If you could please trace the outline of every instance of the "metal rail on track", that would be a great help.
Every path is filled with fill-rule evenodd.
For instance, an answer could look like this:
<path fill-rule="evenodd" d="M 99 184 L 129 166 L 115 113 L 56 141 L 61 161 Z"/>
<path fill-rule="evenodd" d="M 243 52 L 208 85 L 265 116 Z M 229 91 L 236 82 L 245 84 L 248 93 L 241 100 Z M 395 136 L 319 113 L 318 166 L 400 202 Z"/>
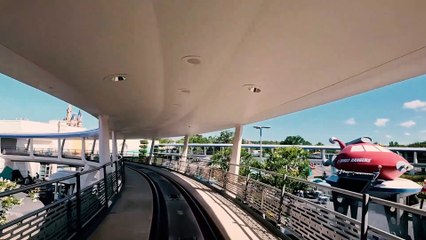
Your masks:
<path fill-rule="evenodd" d="M 154 214 L 151 228 L 150 239 L 163 239 L 167 238 L 168 231 L 164 227 L 168 221 L 163 218 L 168 215 L 164 211 L 165 207 L 159 210 L 158 206 L 164 206 L 165 199 L 160 189 L 160 185 L 149 175 L 156 174 L 166 180 L 177 189 L 190 208 L 196 220 L 196 222 L 203 235 L 204 239 L 225 239 L 221 232 L 207 212 L 200 203 L 188 190 L 175 180 L 169 176 L 153 169 L 138 165 L 136 166 L 131 166 L 127 165 L 129 168 L 136 171 L 146 178 L 153 192 L 154 204 Z M 147 174 L 148 171 L 152 174 Z"/>

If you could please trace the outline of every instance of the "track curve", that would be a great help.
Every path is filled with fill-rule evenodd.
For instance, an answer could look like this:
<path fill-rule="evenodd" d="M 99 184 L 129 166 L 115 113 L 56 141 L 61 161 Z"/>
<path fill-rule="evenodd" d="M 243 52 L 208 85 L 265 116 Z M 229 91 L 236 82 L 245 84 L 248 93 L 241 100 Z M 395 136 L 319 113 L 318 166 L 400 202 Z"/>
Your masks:
<path fill-rule="evenodd" d="M 153 197 L 153 215 L 150 235 L 150 239 L 226 239 L 207 212 L 195 197 L 191 195 L 187 189 L 171 177 L 166 175 L 157 170 L 137 164 L 126 164 L 126 166 L 142 175 L 148 182 L 151 188 Z"/>

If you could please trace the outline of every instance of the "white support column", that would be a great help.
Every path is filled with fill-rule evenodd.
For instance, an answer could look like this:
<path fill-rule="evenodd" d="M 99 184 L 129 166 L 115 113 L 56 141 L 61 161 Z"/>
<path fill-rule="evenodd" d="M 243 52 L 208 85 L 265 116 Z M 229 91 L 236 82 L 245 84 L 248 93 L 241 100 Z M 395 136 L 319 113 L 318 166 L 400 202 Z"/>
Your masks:
<path fill-rule="evenodd" d="M 415 150 L 413 153 L 413 164 L 418 164 L 418 160 L 417 153 Z M 415 168 L 414 168 L 409 172 L 413 175 L 415 174 Z"/>
<path fill-rule="evenodd" d="M 148 162 L 149 160 L 148 164 L 152 164 L 154 152 L 155 141 L 154 137 L 151 141 L 151 143 L 149 155 Z"/>
<path fill-rule="evenodd" d="M 58 138 L 57 154 L 58 161 L 59 160 L 63 159 L 62 158 L 62 143 L 61 138 Z"/>
<path fill-rule="evenodd" d="M 417 153 L 415 150 L 413 153 L 413 162 L 414 164 L 418 164 L 418 160 Z"/>
<path fill-rule="evenodd" d="M 34 157 L 34 139 L 30 139 L 29 144 L 29 153 L 31 157 Z"/>
<path fill-rule="evenodd" d="M 123 156 L 126 143 L 126 139 L 123 139 L 121 149 L 120 154 Z"/>
<path fill-rule="evenodd" d="M 102 165 L 111 162 L 110 155 L 110 147 L 109 145 L 110 135 L 108 119 L 108 116 L 102 115 L 98 116 L 99 122 L 99 164 Z"/>
<path fill-rule="evenodd" d="M 85 139 L 84 136 L 81 140 L 82 143 L 81 148 L 81 159 L 84 163 L 86 162 L 86 158 L 85 154 L 86 148 Z"/>
<path fill-rule="evenodd" d="M 239 167 L 241 154 L 242 136 L 243 127 L 242 125 L 238 125 L 235 129 L 235 134 L 234 134 L 232 150 L 230 164 L 229 172 L 235 174 L 239 174 Z"/>
<path fill-rule="evenodd" d="M 112 161 L 116 161 L 118 160 L 118 156 L 117 141 L 115 133 L 115 131 L 113 131 L 111 132 L 112 144 Z"/>
<path fill-rule="evenodd" d="M 184 140 L 184 144 L 182 153 L 181 158 L 180 160 L 183 161 L 187 161 L 188 150 L 189 146 L 189 135 L 185 135 Z"/>

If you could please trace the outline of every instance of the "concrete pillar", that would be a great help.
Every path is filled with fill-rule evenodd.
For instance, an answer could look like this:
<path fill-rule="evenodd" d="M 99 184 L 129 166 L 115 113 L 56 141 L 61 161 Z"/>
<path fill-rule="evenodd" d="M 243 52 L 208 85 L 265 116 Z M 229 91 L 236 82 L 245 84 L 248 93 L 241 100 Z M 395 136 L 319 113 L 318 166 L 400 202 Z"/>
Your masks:
<path fill-rule="evenodd" d="M 324 149 L 322 149 L 321 152 L 322 160 L 325 161 L 327 160 L 326 154 L 326 150 Z"/>
<path fill-rule="evenodd" d="M 109 145 L 110 135 L 108 119 L 109 119 L 108 116 L 102 115 L 101 114 L 98 118 L 99 122 L 99 161 L 100 165 L 103 165 L 110 162 L 110 147 Z"/>
<path fill-rule="evenodd" d="M 418 164 L 418 160 L 417 153 L 415 150 L 413 153 L 413 162 L 414 164 Z"/>
<path fill-rule="evenodd" d="M 32 157 L 34 157 L 34 139 L 30 139 L 29 144 L 29 155 Z"/>
<path fill-rule="evenodd" d="M 86 161 L 85 150 L 86 152 L 85 140 L 84 136 L 81 140 L 82 145 L 81 146 L 81 159 L 84 163 Z"/>
<path fill-rule="evenodd" d="M 238 125 L 235 129 L 235 134 L 234 134 L 232 150 L 230 164 L 229 172 L 233 174 L 239 174 L 239 167 L 241 154 L 242 136 L 242 132 L 243 128 L 242 125 Z"/>
<path fill-rule="evenodd" d="M 123 157 L 124 154 L 124 151 L 126 143 L 126 139 L 123 139 L 120 153 Z"/>
<path fill-rule="evenodd" d="M 58 155 L 57 157 L 59 160 L 62 159 L 62 145 L 61 138 L 58 138 L 57 154 Z"/>
<path fill-rule="evenodd" d="M 91 154 L 94 154 L 95 153 L 96 139 L 95 137 L 93 140 L 91 152 Z"/>
<path fill-rule="evenodd" d="M 152 164 L 154 152 L 155 141 L 154 137 L 151 141 L 150 152 L 149 151 L 149 156 L 148 160 L 149 160 L 148 164 Z"/>
<path fill-rule="evenodd" d="M 112 146 L 112 161 L 116 161 L 118 160 L 118 156 L 117 141 L 115 131 L 113 131 L 111 132 Z"/>
<path fill-rule="evenodd" d="M 189 146 L 189 135 L 185 135 L 184 140 L 184 144 L 182 153 L 181 157 L 181 161 L 187 161 L 188 152 Z"/>

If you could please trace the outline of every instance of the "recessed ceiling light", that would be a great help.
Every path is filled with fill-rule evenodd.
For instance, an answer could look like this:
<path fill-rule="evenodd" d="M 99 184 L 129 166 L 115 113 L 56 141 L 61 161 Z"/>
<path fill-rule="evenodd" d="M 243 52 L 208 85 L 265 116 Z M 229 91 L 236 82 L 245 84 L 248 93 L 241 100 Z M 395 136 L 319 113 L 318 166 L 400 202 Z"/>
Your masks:
<path fill-rule="evenodd" d="M 254 93 L 259 93 L 261 92 L 261 88 L 259 86 L 252 84 L 246 84 L 242 86 L 245 87 L 251 92 Z"/>
<path fill-rule="evenodd" d="M 182 57 L 182 61 L 183 61 L 191 65 L 197 65 L 201 64 L 201 60 L 200 56 L 193 55 L 190 55 Z"/>
<path fill-rule="evenodd" d="M 112 81 L 117 82 L 123 81 L 126 80 L 126 76 L 124 75 L 119 75 L 112 77 Z"/>
<path fill-rule="evenodd" d="M 114 82 L 118 82 L 125 81 L 127 78 L 127 74 L 112 74 L 107 76 L 103 79 L 107 79 L 110 80 Z"/>

